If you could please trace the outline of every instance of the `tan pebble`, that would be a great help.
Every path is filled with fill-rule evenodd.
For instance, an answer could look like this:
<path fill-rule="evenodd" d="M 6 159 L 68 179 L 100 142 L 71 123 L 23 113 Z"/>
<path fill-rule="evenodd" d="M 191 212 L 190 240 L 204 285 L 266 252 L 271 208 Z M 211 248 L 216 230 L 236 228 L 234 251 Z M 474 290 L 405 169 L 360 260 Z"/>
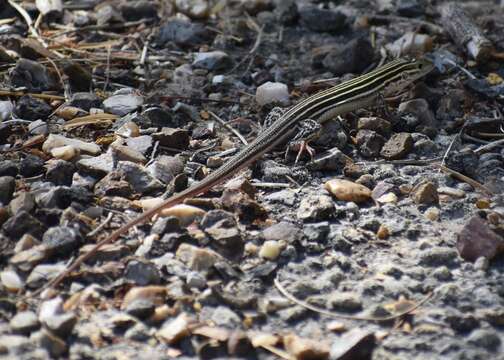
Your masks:
<path fill-rule="evenodd" d="M 140 134 L 140 130 L 138 126 L 135 122 L 129 121 L 124 124 L 115 131 L 115 134 L 126 138 L 134 137 L 138 137 Z"/>
<path fill-rule="evenodd" d="M 167 293 L 167 288 L 163 286 L 156 286 L 152 285 L 154 286 L 136 287 L 129 290 L 124 297 L 123 301 L 121 305 L 121 309 L 125 309 L 134 301 L 141 299 L 146 299 L 151 301 L 157 305 L 162 305 L 165 301 Z"/>
<path fill-rule="evenodd" d="M 399 190 L 402 194 L 407 195 L 412 191 L 412 186 L 407 184 L 403 184 L 399 185 Z"/>
<path fill-rule="evenodd" d="M 217 168 L 221 166 L 224 162 L 224 160 L 220 157 L 216 157 L 212 156 L 207 159 L 207 164 L 206 164 L 208 168 Z"/>
<path fill-rule="evenodd" d="M 80 154 L 80 150 L 71 145 L 68 145 L 60 147 L 54 148 L 50 151 L 51 155 L 55 158 L 64 160 L 68 161 L 74 158 Z"/>
<path fill-rule="evenodd" d="M 328 331 L 330 331 L 340 333 L 346 331 L 347 329 L 345 324 L 339 321 L 332 321 L 328 323 L 326 327 Z"/>
<path fill-rule="evenodd" d="M 486 209 L 490 208 L 490 201 L 487 199 L 478 199 L 476 202 L 476 207 L 479 209 Z"/>
<path fill-rule="evenodd" d="M 186 226 L 192 223 L 196 218 L 204 216 L 206 213 L 205 211 L 197 207 L 192 206 L 183 204 L 179 204 L 163 210 L 158 214 L 162 217 L 174 216 L 178 218 L 183 226 Z M 134 204 L 142 208 L 146 211 L 158 206 L 164 201 L 162 198 L 152 198 L 150 199 L 146 199 L 135 201 Z"/>
<path fill-rule="evenodd" d="M 77 107 L 70 106 L 66 106 L 59 109 L 55 112 L 56 115 L 64 119 L 65 120 L 69 120 L 73 119 L 78 116 L 85 114 L 85 112 L 81 109 Z"/>
<path fill-rule="evenodd" d="M 351 181 L 339 179 L 334 179 L 326 182 L 324 186 L 329 192 L 335 196 L 338 200 L 359 203 L 367 201 L 371 198 L 371 190 L 365 186 L 360 184 L 355 183 Z"/>
<path fill-rule="evenodd" d="M 175 344 L 183 338 L 189 336 L 190 333 L 189 328 L 189 318 L 185 313 L 181 313 L 176 319 L 170 321 L 161 327 L 163 328 L 156 332 L 156 336 L 161 340 L 171 345 Z"/>
<path fill-rule="evenodd" d="M 385 239 L 389 237 L 390 236 L 390 232 L 387 226 L 386 226 L 382 224 L 379 228 L 377 232 L 377 237 L 380 239 Z"/>
<path fill-rule="evenodd" d="M 329 352 L 330 350 L 328 345 L 319 341 L 303 338 L 293 334 L 288 335 L 284 336 L 283 341 L 286 351 L 291 355 L 297 360 L 320 359 L 325 359 L 329 358 Z"/>
<path fill-rule="evenodd" d="M 274 240 L 270 240 L 264 242 L 259 251 L 259 256 L 262 258 L 269 260 L 274 260 L 280 255 L 281 251 L 281 248 L 280 243 Z"/>
<path fill-rule="evenodd" d="M 259 249 L 260 248 L 256 245 L 252 243 L 246 243 L 245 245 L 245 249 L 244 249 L 246 254 L 252 255 L 256 255 L 258 253 Z"/>
<path fill-rule="evenodd" d="M 427 209 L 424 214 L 426 218 L 430 220 L 431 221 L 437 221 L 439 220 L 440 212 L 438 208 L 434 207 L 431 207 Z"/>
<path fill-rule="evenodd" d="M 494 225 L 498 225 L 500 222 L 500 215 L 498 213 L 494 212 L 491 212 L 487 214 L 487 219 L 490 223 Z"/>

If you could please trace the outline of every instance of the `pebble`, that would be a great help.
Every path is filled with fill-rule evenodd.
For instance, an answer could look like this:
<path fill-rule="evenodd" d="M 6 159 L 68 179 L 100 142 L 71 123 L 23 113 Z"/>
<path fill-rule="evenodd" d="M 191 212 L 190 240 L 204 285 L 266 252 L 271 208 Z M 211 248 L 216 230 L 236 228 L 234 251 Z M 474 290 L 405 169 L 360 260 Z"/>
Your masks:
<path fill-rule="evenodd" d="M 45 228 L 43 224 L 37 219 L 24 210 L 21 210 L 7 220 L 2 226 L 3 230 L 10 236 L 16 239 L 22 236 L 27 233 L 32 235 L 36 237 L 41 236 Z"/>
<path fill-rule="evenodd" d="M 268 81 L 257 88 L 255 97 L 258 104 L 262 106 L 273 103 L 277 103 L 283 106 L 288 106 L 290 102 L 289 99 L 289 94 L 288 90 L 287 85 L 277 82 L 270 82 Z"/>
<path fill-rule="evenodd" d="M 62 338 L 66 338 L 70 336 L 76 324 L 78 319 L 74 313 L 70 312 L 66 312 L 59 314 L 54 314 L 50 316 L 45 317 L 43 321 L 41 320 L 44 326 L 57 336 Z"/>
<path fill-rule="evenodd" d="M 313 220 L 317 221 L 326 220 L 333 216 L 335 209 L 334 203 L 330 197 L 326 195 L 322 195 L 318 196 L 309 196 L 302 199 L 300 203 L 299 207 L 297 211 L 297 218 L 303 220 Z"/>
<path fill-rule="evenodd" d="M 462 198 L 466 195 L 465 191 L 459 189 L 448 187 L 439 187 L 437 191 L 438 191 L 439 194 L 443 194 L 448 195 L 452 197 L 458 198 Z"/>
<path fill-rule="evenodd" d="M 438 208 L 434 207 L 430 207 L 425 211 L 424 216 L 431 221 L 438 221 L 440 216 L 440 211 Z"/>
<path fill-rule="evenodd" d="M 367 37 L 360 36 L 355 39 L 349 41 L 343 45 L 337 45 L 328 51 L 322 61 L 322 66 L 333 73 L 333 76 L 341 76 L 350 73 L 359 73 L 365 71 L 371 64 L 374 52 L 373 46 Z"/>
<path fill-rule="evenodd" d="M 14 334 L 28 335 L 32 332 L 37 330 L 40 326 L 37 316 L 34 312 L 30 311 L 20 311 L 10 320 L 9 324 Z"/>
<path fill-rule="evenodd" d="M 483 329 L 476 329 L 469 335 L 468 342 L 473 345 L 486 349 L 493 351 L 497 351 L 500 346 L 502 342 L 498 334 L 495 333 L 495 331 Z"/>
<path fill-rule="evenodd" d="M 11 201 L 12 200 L 16 185 L 15 182 L 15 178 L 11 176 L 3 176 L 1 177 L 0 178 L 0 203 L 4 205 L 8 205 Z"/>
<path fill-rule="evenodd" d="M 98 155 L 101 151 L 100 147 L 94 143 L 82 141 L 77 139 L 69 138 L 56 134 L 50 134 L 42 146 L 42 150 L 47 153 L 50 153 L 52 149 L 68 145 L 72 146 L 77 149 L 81 152 L 87 154 L 94 155 Z"/>
<path fill-rule="evenodd" d="M 283 337 L 283 342 L 287 353 L 291 355 L 294 359 L 298 360 L 323 359 L 328 359 L 330 350 L 328 345 L 326 343 L 309 339 L 302 338 L 294 334 L 290 334 Z"/>
<path fill-rule="evenodd" d="M 362 302 L 360 298 L 356 293 L 347 292 L 341 293 L 342 292 L 337 292 L 330 295 L 327 301 L 329 307 L 337 311 L 352 312 L 356 312 L 362 310 Z"/>
<path fill-rule="evenodd" d="M 134 287 L 129 290 L 124 297 L 121 306 L 121 310 L 125 310 L 134 302 L 141 300 L 148 301 L 157 306 L 165 303 L 168 292 L 168 288 L 165 286 L 161 286 L 151 285 L 153 286 L 138 287 Z"/>
<path fill-rule="evenodd" d="M 428 205 L 439 204 L 439 198 L 436 184 L 429 181 L 427 181 L 420 184 L 413 189 L 412 194 L 413 199 L 416 204 L 421 204 Z"/>
<path fill-rule="evenodd" d="M 156 41 L 160 46 L 172 42 L 180 46 L 190 47 L 197 46 L 205 41 L 209 36 L 208 32 L 204 25 L 201 23 L 186 21 L 178 19 L 171 19 L 161 26 L 158 33 Z"/>
<path fill-rule="evenodd" d="M 162 155 L 157 157 L 153 163 L 147 167 L 147 170 L 152 176 L 166 184 L 168 184 L 178 175 L 182 173 L 184 169 L 184 165 L 180 158 L 164 155 Z"/>
<path fill-rule="evenodd" d="M 38 119 L 28 124 L 28 131 L 33 135 L 45 135 L 49 133 L 48 125 L 45 121 Z"/>
<path fill-rule="evenodd" d="M 18 274 L 14 271 L 10 270 L 5 270 L 0 273 L 0 280 L 3 286 L 7 291 L 11 292 L 16 293 L 21 290 L 24 286 L 24 284 L 22 280 Z"/>
<path fill-rule="evenodd" d="M 338 179 L 332 179 L 324 184 L 325 189 L 327 190 L 339 200 L 349 202 L 362 203 L 368 201 L 371 197 L 372 194 L 371 190 L 363 185 L 352 182 L 348 180 Z"/>
<path fill-rule="evenodd" d="M 117 166 L 117 170 L 122 174 L 121 178 L 128 182 L 135 192 L 143 194 L 150 194 L 158 192 L 165 188 L 163 184 L 158 180 L 151 176 L 149 172 L 142 166 L 138 164 L 134 163 L 130 161 L 119 161 Z"/>
<path fill-rule="evenodd" d="M 177 318 L 173 319 L 167 320 L 156 333 L 156 336 L 161 340 L 165 342 L 170 345 L 174 345 L 182 339 L 190 335 L 189 326 L 190 319 L 185 313 L 181 313 Z"/>
<path fill-rule="evenodd" d="M 82 242 L 82 238 L 79 232 L 72 228 L 64 226 L 56 226 L 48 229 L 44 234 L 42 240 L 42 244 L 45 245 L 48 252 L 51 256 L 56 256 L 65 255 L 75 250 L 79 247 Z"/>
<path fill-rule="evenodd" d="M 155 311 L 155 307 L 154 303 L 147 299 L 139 299 L 129 303 L 125 310 L 128 314 L 141 319 L 146 319 L 153 315 Z"/>
<path fill-rule="evenodd" d="M 124 116 L 134 111 L 143 105 L 144 100 L 142 96 L 138 94 L 135 90 L 131 89 L 121 89 L 116 92 L 111 96 L 103 101 L 103 107 L 105 112 L 113 114 L 120 116 Z"/>
<path fill-rule="evenodd" d="M 204 216 L 206 212 L 199 208 L 194 206 L 182 204 L 179 204 L 172 207 L 162 210 L 159 215 L 164 217 L 168 217 L 173 216 L 179 219 L 182 226 L 186 226 L 190 224 L 198 218 L 200 218 Z M 143 200 L 136 202 L 142 207 L 147 210 L 156 206 L 160 204 L 164 200 L 160 198 L 154 198 L 152 199 Z"/>
<path fill-rule="evenodd" d="M 221 326 L 233 329 L 241 325 L 241 320 L 239 316 L 233 311 L 227 307 L 223 306 L 217 306 L 212 313 L 211 319 L 217 326 Z"/>
<path fill-rule="evenodd" d="M 10 119 L 14 110 L 14 105 L 10 100 L 6 100 L 4 101 L 0 101 L 0 121 L 4 121 Z"/>
<path fill-rule="evenodd" d="M 191 288 L 196 288 L 201 290 L 205 288 L 207 286 L 207 282 L 205 277 L 200 273 L 195 271 L 189 271 L 186 277 L 186 284 Z"/>
<path fill-rule="evenodd" d="M 392 126 L 390 122 L 386 120 L 379 117 L 362 117 L 358 119 L 357 128 L 359 130 L 371 130 L 376 132 L 383 136 L 387 137 L 391 134 Z"/>
<path fill-rule="evenodd" d="M 124 161 L 129 161 L 134 163 L 143 164 L 147 162 L 147 160 L 143 154 L 135 149 L 128 146 L 123 145 L 115 143 L 112 143 L 109 147 L 112 151 L 117 160 Z"/>
<path fill-rule="evenodd" d="M 66 266 L 63 264 L 42 264 L 36 266 L 31 272 L 26 280 L 26 285 L 31 288 L 38 288 L 54 278 L 59 275 L 62 271 L 66 269 Z"/>
<path fill-rule="evenodd" d="M 209 2 L 204 0 L 175 0 L 175 5 L 178 11 L 188 16 L 192 19 L 203 19 L 209 17 L 210 9 Z"/>
<path fill-rule="evenodd" d="M 323 9 L 313 6 L 305 6 L 300 9 L 299 13 L 302 24 L 309 29 L 313 31 L 322 32 L 336 32 L 342 30 L 346 25 L 346 16 L 341 12 Z"/>
<path fill-rule="evenodd" d="M 278 241 L 270 240 L 264 242 L 259 251 L 259 255 L 260 257 L 265 259 L 274 261 L 280 255 L 282 247 Z"/>
<path fill-rule="evenodd" d="M 411 134 L 407 133 L 397 133 L 392 136 L 383 146 L 380 152 L 381 156 L 388 160 L 393 160 L 402 159 L 412 151 L 414 143 Z"/>
<path fill-rule="evenodd" d="M 468 261 L 474 261 L 481 257 L 485 257 L 490 260 L 502 253 L 504 249 L 504 238 L 492 230 L 488 223 L 478 215 L 475 215 L 469 219 L 457 236 L 457 240 L 456 247 L 461 257 Z"/>
<path fill-rule="evenodd" d="M 176 258 L 180 259 L 184 263 L 190 268 L 195 271 L 206 271 L 213 267 L 216 262 L 220 260 L 220 256 L 212 250 L 201 248 L 196 247 L 190 244 L 182 243 L 178 248 L 176 252 Z"/>
<path fill-rule="evenodd" d="M 437 248 L 430 249 L 423 251 L 420 255 L 420 264 L 433 267 L 446 266 L 451 266 L 457 262 L 458 258 L 456 250 L 451 248 L 443 247 L 435 247 Z"/>
<path fill-rule="evenodd" d="M 52 110 L 51 106 L 44 101 L 40 99 L 35 98 L 28 95 L 20 97 L 17 102 L 15 111 L 17 116 L 22 119 L 27 120 L 34 121 L 39 119 L 44 120 L 51 114 Z"/>
<path fill-rule="evenodd" d="M 64 146 L 52 148 L 49 153 L 55 158 L 68 161 L 72 160 L 80 154 L 80 150 L 77 148 L 71 145 L 68 145 Z"/>
<path fill-rule="evenodd" d="M 161 283 L 161 275 L 157 267 L 152 263 L 148 261 L 132 260 L 127 265 L 124 274 L 124 278 L 132 282 L 137 286 L 155 285 Z"/>
<path fill-rule="evenodd" d="M 83 157 L 77 161 L 76 165 L 80 172 L 81 172 L 85 175 L 95 176 L 100 178 L 113 171 L 113 160 L 111 151 L 96 157 Z"/>
<path fill-rule="evenodd" d="M 187 149 L 189 145 L 189 134 L 187 130 L 175 128 L 171 128 L 163 127 L 160 132 L 153 133 L 152 136 L 155 141 L 159 141 L 159 145 L 164 146 L 171 148 L 183 150 Z"/>
<path fill-rule="evenodd" d="M 230 68 L 231 64 L 231 60 L 228 54 L 222 51 L 213 51 L 209 52 L 202 52 L 196 53 L 192 65 L 194 68 L 198 68 L 205 69 L 209 71 L 214 71 L 221 70 L 225 71 Z"/>
<path fill-rule="evenodd" d="M 57 160 L 53 159 L 46 163 L 46 180 L 51 182 L 56 185 L 64 185 L 71 186 L 73 179 L 73 175 L 76 171 L 76 167 L 73 163 L 61 159 Z"/>
<path fill-rule="evenodd" d="M 37 156 L 33 155 L 28 155 L 20 162 L 19 172 L 22 176 L 27 177 L 31 177 L 39 175 L 44 172 L 44 164 L 45 164 L 44 160 Z"/>
<path fill-rule="evenodd" d="M 82 109 L 85 111 L 89 112 L 91 108 L 101 108 L 101 101 L 99 97 L 95 94 L 91 92 L 74 92 L 71 98 L 69 105 L 75 107 Z"/>
<path fill-rule="evenodd" d="M 47 350 L 51 357 L 55 358 L 59 358 L 69 350 L 64 340 L 54 335 L 50 332 L 44 329 L 39 333 L 38 341 L 41 347 Z"/>
<path fill-rule="evenodd" d="M 380 150 L 381 150 L 385 142 L 385 138 L 376 132 L 371 130 L 359 130 L 356 136 L 356 142 L 359 148 L 359 151 L 362 156 L 370 158 L 376 157 L 380 154 Z"/>

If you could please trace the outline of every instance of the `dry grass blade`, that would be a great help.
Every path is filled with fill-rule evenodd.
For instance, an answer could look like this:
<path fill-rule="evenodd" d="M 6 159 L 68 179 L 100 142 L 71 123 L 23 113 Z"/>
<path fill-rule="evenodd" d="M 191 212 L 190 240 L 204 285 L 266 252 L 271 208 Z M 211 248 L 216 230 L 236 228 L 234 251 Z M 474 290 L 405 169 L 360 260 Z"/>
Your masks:
<path fill-rule="evenodd" d="M 60 100 L 64 101 L 66 97 L 55 95 L 47 94 L 33 93 L 29 93 L 22 91 L 18 91 L 0 90 L 0 96 L 10 96 L 19 97 L 27 95 L 36 98 L 48 100 Z"/>
<path fill-rule="evenodd" d="M 288 299 L 298 305 L 317 313 L 325 315 L 330 317 L 343 319 L 364 321 L 387 322 L 392 321 L 400 318 L 412 312 L 421 306 L 433 297 L 433 292 L 428 293 L 422 300 L 409 308 L 396 314 L 388 316 L 381 317 L 363 316 L 355 316 L 343 314 L 332 312 L 322 308 L 317 307 L 297 298 L 286 290 L 277 278 L 275 278 L 274 283 L 279 292 Z"/>
<path fill-rule="evenodd" d="M 99 113 L 97 114 L 89 115 L 77 118 L 67 121 L 63 127 L 66 131 L 80 126 L 95 124 L 107 122 L 111 122 L 117 119 L 118 117 L 117 115 L 105 113 Z"/>

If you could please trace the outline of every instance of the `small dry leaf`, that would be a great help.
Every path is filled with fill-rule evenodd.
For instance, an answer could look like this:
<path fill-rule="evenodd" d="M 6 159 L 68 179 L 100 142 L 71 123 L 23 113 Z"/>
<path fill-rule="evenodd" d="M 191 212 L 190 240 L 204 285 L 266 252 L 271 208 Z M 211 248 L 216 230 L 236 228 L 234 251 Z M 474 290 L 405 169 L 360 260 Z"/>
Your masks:
<path fill-rule="evenodd" d="M 208 338 L 222 342 L 227 341 L 229 338 L 230 334 L 229 330 L 221 327 L 203 326 L 202 326 L 192 330 L 192 334 L 203 336 Z"/>
<path fill-rule="evenodd" d="M 283 337 L 283 342 L 286 350 L 289 354 L 293 355 L 295 359 L 300 360 L 307 360 L 328 359 L 329 355 L 330 349 L 328 345 L 324 343 L 310 339 L 305 339 L 293 334 L 290 334 Z"/>

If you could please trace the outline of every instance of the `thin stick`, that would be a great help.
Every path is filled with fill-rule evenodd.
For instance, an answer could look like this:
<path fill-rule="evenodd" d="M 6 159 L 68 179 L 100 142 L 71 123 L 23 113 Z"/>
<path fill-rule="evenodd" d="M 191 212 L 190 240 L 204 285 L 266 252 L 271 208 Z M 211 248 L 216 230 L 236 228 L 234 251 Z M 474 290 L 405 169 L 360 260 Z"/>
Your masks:
<path fill-rule="evenodd" d="M 92 237 L 95 235 L 105 227 L 111 220 L 113 216 L 113 212 L 109 212 L 106 219 L 98 226 L 93 230 L 86 234 L 87 237 Z"/>
<path fill-rule="evenodd" d="M 492 191 L 482 184 L 471 178 L 456 171 L 441 164 L 439 164 L 440 169 L 445 172 L 460 180 L 469 184 L 475 188 L 477 188 L 485 192 L 490 195 L 495 195 Z"/>
<path fill-rule="evenodd" d="M 461 132 L 459 132 L 452 140 L 449 145 L 445 153 L 442 158 L 441 162 L 441 166 L 444 166 L 445 164 L 445 162 L 456 140 L 460 138 L 460 136 Z M 441 171 L 441 168 L 438 170 Z"/>
<path fill-rule="evenodd" d="M 475 150 L 474 151 L 475 153 L 479 153 L 493 149 L 495 147 L 502 145 L 504 145 L 504 139 L 500 139 L 485 145 L 481 146 Z"/>
<path fill-rule="evenodd" d="M 47 94 L 31 93 L 22 91 L 18 91 L 0 90 L 0 96 L 11 96 L 20 97 L 26 95 L 37 98 L 49 100 L 65 100 L 64 96 L 53 95 Z"/>
<path fill-rule="evenodd" d="M 209 114 L 218 122 L 224 127 L 236 136 L 244 145 L 248 145 L 248 143 L 246 139 L 235 129 L 231 127 L 231 126 L 218 116 L 214 113 L 212 111 L 208 111 Z"/>
<path fill-rule="evenodd" d="M 422 300 L 415 305 L 397 314 L 392 315 L 388 316 L 379 317 L 365 316 L 355 316 L 343 314 L 335 313 L 319 307 L 310 304 L 302 300 L 298 299 L 293 295 L 286 290 L 281 284 L 278 278 L 274 278 L 274 283 L 279 292 L 288 299 L 300 306 L 301 306 L 310 310 L 330 317 L 343 319 L 365 321 L 387 322 L 398 319 L 412 312 L 417 309 L 433 297 L 433 292 L 429 292 Z"/>

